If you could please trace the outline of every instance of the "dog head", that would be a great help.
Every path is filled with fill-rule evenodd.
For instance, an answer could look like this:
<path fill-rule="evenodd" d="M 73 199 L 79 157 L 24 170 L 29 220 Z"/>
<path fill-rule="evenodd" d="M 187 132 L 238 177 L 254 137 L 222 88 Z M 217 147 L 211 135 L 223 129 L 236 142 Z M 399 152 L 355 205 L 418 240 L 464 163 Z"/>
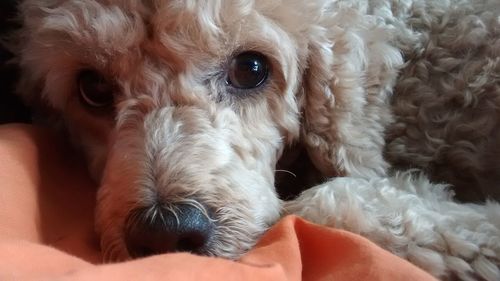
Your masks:
<path fill-rule="evenodd" d="M 386 103 L 401 56 L 389 43 L 388 30 L 362 11 L 363 7 L 339 5 L 334 1 L 260 1 L 88 0 L 24 0 L 21 5 L 23 25 L 18 52 L 22 75 L 19 91 L 33 106 L 47 108 L 60 119 L 73 140 L 85 153 L 91 174 L 100 184 L 96 222 L 106 259 L 119 259 L 177 250 L 234 258 L 252 246 L 260 234 L 280 216 L 281 203 L 274 188 L 275 167 L 284 149 L 294 143 L 304 144 L 316 167 L 326 176 L 345 175 L 367 175 L 384 173 L 386 165 L 381 156 L 384 126 L 391 120 Z"/>

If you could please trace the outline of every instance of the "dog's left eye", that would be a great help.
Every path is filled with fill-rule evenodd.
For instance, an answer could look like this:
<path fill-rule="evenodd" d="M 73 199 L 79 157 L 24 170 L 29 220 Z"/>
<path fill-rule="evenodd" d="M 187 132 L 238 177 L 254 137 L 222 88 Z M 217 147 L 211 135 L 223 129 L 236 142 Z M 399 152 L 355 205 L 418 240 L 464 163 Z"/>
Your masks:
<path fill-rule="evenodd" d="M 234 57 L 231 62 L 229 67 L 227 81 L 228 84 L 238 89 L 250 89 L 259 87 L 265 82 L 268 77 L 269 67 L 267 58 L 258 52 L 248 51 L 249 52 L 244 52 Z"/>
<path fill-rule="evenodd" d="M 114 90 L 112 85 L 101 75 L 97 72 L 92 70 L 85 70 L 80 73 L 78 78 L 79 90 L 80 99 L 82 103 L 90 107 L 95 108 L 102 108 L 106 107 L 111 106 L 114 101 Z"/>

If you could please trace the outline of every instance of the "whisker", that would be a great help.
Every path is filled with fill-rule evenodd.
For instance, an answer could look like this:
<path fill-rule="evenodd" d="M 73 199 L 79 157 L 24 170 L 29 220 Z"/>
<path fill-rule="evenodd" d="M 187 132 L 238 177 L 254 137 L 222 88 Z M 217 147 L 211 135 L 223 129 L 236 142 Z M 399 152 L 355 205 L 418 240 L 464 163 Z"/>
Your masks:
<path fill-rule="evenodd" d="M 212 221 L 214 221 L 209 215 L 207 211 L 203 206 L 202 204 L 195 200 L 189 199 L 182 199 L 184 200 L 179 200 L 178 203 L 188 205 L 198 210 L 208 219 Z"/>
<path fill-rule="evenodd" d="M 275 172 L 283 172 L 291 175 L 296 178 L 297 178 L 297 175 L 290 171 L 286 170 L 275 170 Z"/>
<path fill-rule="evenodd" d="M 175 218 L 177 226 L 181 225 L 180 224 L 180 220 L 177 213 L 178 210 L 177 209 L 174 205 L 168 205 L 164 207 L 163 207 L 166 211 L 170 212 Z"/>

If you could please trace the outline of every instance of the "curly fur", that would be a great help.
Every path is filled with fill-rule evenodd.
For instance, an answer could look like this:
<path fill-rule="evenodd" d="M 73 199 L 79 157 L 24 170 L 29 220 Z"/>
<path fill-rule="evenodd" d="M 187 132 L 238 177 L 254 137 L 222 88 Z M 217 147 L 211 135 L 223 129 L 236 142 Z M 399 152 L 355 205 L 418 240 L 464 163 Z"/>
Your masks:
<path fill-rule="evenodd" d="M 296 214 L 311 219 L 316 223 L 344 229 L 363 235 L 392 252 L 408 260 L 438 277 L 445 279 L 455 276 L 462 280 L 497 280 L 499 275 L 498 258 L 500 253 L 499 218 L 500 206 L 496 203 L 488 203 L 484 206 L 455 203 L 452 199 L 452 195 L 444 185 L 431 184 L 425 176 L 408 172 L 389 177 L 353 178 L 338 178 L 306 191 L 297 199 L 287 203 L 285 208 L 288 213 Z"/>
<path fill-rule="evenodd" d="M 23 29 L 19 32 L 18 61 L 22 71 L 19 93 L 44 115 L 54 116 L 86 156 L 91 174 L 101 185 L 98 196 L 97 225 L 106 258 L 116 260 L 129 258 L 123 237 L 127 216 L 137 208 L 147 208 L 159 201 L 167 203 L 192 202 L 212 213 L 217 229 L 206 254 L 235 258 L 252 246 L 261 233 L 283 214 L 295 213 L 315 222 L 357 232 L 441 278 L 498 280 L 500 276 L 500 206 L 496 203 L 476 204 L 456 203 L 444 186 L 429 182 L 424 176 L 392 172 L 402 168 L 420 168 L 434 180 L 451 183 L 460 197 L 481 201 L 490 196 L 499 198 L 498 117 L 500 102 L 500 4 L 497 0 L 312 0 L 161 1 L 157 0 L 23 0 L 20 7 Z M 304 147 L 321 178 L 333 178 L 325 183 L 306 190 L 301 196 L 284 205 L 275 192 L 275 167 L 286 149 L 297 144 Z M 271 62 L 271 76 L 264 86 L 246 93 L 234 94 L 223 81 L 230 58 L 246 49 L 264 53 Z M 100 72 L 119 87 L 113 112 L 97 113 L 85 108 L 79 101 L 76 79 L 79 72 L 89 68 Z"/>

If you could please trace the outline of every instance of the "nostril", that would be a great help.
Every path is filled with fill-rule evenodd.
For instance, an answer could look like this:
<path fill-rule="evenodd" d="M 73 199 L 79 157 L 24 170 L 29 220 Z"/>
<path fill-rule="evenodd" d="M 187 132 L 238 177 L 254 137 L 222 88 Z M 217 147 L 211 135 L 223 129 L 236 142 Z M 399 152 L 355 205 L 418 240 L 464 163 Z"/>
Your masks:
<path fill-rule="evenodd" d="M 177 250 L 183 252 L 193 252 L 195 253 L 205 245 L 206 241 L 206 236 L 204 236 L 204 234 L 197 232 L 192 232 L 188 233 L 185 233 L 180 235 L 177 242 Z"/>
<path fill-rule="evenodd" d="M 132 257 L 141 257 L 170 252 L 191 252 L 201 254 L 205 251 L 213 231 L 214 226 L 212 222 L 203 211 L 196 207 L 190 205 L 183 204 L 166 207 L 158 206 L 138 209 L 131 213 L 128 219 L 125 234 L 125 241 L 129 252 Z"/>

